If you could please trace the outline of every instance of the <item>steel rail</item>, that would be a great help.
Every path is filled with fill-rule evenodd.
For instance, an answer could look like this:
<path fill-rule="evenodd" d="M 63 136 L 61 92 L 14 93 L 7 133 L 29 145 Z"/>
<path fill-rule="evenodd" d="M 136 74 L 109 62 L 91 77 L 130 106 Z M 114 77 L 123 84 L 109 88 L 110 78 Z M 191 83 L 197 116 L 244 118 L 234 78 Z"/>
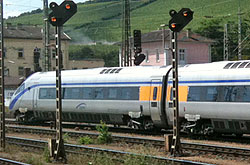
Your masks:
<path fill-rule="evenodd" d="M 213 153 L 228 154 L 241 156 L 245 156 L 249 157 L 250 155 L 250 149 L 244 148 L 233 147 L 225 146 L 213 145 L 207 144 L 193 143 L 182 141 L 181 144 L 183 149 L 189 151 L 199 151 Z M 133 144 L 149 144 L 153 146 L 160 147 L 164 147 L 165 143 L 166 142 L 162 139 L 156 139 L 137 137 L 132 137 L 116 135 L 112 135 L 113 142 L 114 141 L 119 142 L 123 142 Z M 29 127 L 10 126 L 6 126 L 8 131 L 12 131 L 21 132 L 19 131 L 30 133 L 37 133 L 44 134 L 55 135 L 55 130 L 49 129 L 45 129 Z M 98 137 L 99 133 L 83 132 L 69 131 L 63 131 L 71 137 L 79 137 L 88 136 L 94 138 Z"/>
<path fill-rule="evenodd" d="M 169 131 L 159 132 L 153 132 L 150 130 L 142 130 L 130 128 L 122 127 L 118 127 L 108 126 L 109 130 L 109 131 L 113 132 L 128 133 L 133 133 L 145 135 L 162 135 L 166 133 L 170 133 Z M 85 128 L 96 129 L 96 126 L 100 124 L 87 123 L 89 124 L 84 123 L 80 123 L 66 122 L 62 122 L 63 128 L 77 128 L 75 127 L 81 128 Z M 33 126 L 43 126 L 50 127 L 54 125 L 48 122 L 44 123 L 23 123 L 18 122 L 13 119 L 7 119 L 6 122 L 6 124 L 16 125 Z"/>
<path fill-rule="evenodd" d="M 67 153 L 78 154 L 86 154 L 90 155 L 93 153 L 107 153 L 116 157 L 117 160 L 117 156 L 135 156 L 144 157 L 149 159 L 153 159 L 158 161 L 166 163 L 183 164 L 194 164 L 209 165 L 206 163 L 196 162 L 171 158 L 156 156 L 140 154 L 133 153 L 131 152 L 127 152 L 109 149 L 105 149 L 101 148 L 84 146 L 82 145 L 64 144 L 65 150 Z M 7 136 L 6 138 L 6 142 L 10 144 L 14 144 L 20 146 L 30 147 L 40 149 L 45 149 L 46 145 L 48 145 L 48 142 L 46 141 L 41 140 L 29 139 L 17 137 L 13 137 Z M 122 159 L 119 160 L 122 161 Z"/>
<path fill-rule="evenodd" d="M 3 158 L 0 158 L 0 164 L 3 165 L 31 165 L 29 164 L 28 164 L 16 161 Z"/>
<path fill-rule="evenodd" d="M 156 140 L 148 138 L 138 137 L 130 137 L 126 136 L 112 135 L 112 139 L 113 141 L 130 143 L 137 144 L 150 144 L 156 146 L 162 147 L 164 144 L 164 140 Z M 20 132 L 32 133 L 39 134 L 55 135 L 56 131 L 54 129 L 38 128 L 22 126 L 12 126 L 8 125 L 10 126 L 6 126 L 7 131 Z M 69 131 L 65 131 L 64 129 L 64 133 L 69 135 L 71 137 L 79 137 L 88 136 L 93 138 L 97 138 L 99 135 L 99 133 L 83 132 Z"/>

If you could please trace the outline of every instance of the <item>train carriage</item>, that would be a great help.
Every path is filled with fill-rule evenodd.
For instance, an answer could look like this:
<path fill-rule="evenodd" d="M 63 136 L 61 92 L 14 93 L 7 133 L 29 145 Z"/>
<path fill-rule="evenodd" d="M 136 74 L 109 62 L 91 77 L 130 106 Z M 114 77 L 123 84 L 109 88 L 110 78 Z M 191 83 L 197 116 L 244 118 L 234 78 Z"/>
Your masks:
<path fill-rule="evenodd" d="M 62 71 L 62 94 L 63 116 L 63 121 L 80 121 L 85 122 L 98 123 L 102 120 L 111 124 L 128 125 L 132 127 L 147 129 L 156 128 L 171 128 L 173 123 L 172 80 L 171 66 L 162 67 L 154 66 L 139 66 L 121 68 L 117 67 L 111 68 L 100 68 L 81 70 Z M 250 103 L 250 76 L 248 72 L 250 68 L 250 61 L 238 61 L 234 62 L 224 61 L 205 64 L 196 64 L 186 65 L 179 68 L 179 90 L 180 112 L 181 123 L 184 131 L 197 133 L 208 134 L 215 132 L 241 134 L 250 132 Z M 17 90 L 13 96 L 9 108 L 15 113 L 17 120 L 34 121 L 55 120 L 55 100 L 56 96 L 55 87 L 55 72 L 42 72 L 33 74 L 27 79 L 23 83 Z"/>

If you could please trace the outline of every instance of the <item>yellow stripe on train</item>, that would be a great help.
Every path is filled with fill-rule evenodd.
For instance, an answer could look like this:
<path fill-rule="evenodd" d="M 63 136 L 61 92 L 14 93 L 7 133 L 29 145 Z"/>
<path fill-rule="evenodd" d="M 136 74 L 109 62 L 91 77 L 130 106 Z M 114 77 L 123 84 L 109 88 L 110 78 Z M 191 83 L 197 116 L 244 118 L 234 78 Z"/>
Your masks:
<path fill-rule="evenodd" d="M 160 101 L 161 99 L 162 88 L 161 86 L 141 86 L 140 89 L 140 101 Z M 179 101 L 184 102 L 188 101 L 187 100 L 188 92 L 188 86 L 179 86 Z M 170 101 L 170 94 L 172 86 L 168 86 L 167 91 L 167 101 Z M 154 90 L 155 87 L 157 87 L 157 95 L 156 99 L 153 98 L 153 94 Z"/>

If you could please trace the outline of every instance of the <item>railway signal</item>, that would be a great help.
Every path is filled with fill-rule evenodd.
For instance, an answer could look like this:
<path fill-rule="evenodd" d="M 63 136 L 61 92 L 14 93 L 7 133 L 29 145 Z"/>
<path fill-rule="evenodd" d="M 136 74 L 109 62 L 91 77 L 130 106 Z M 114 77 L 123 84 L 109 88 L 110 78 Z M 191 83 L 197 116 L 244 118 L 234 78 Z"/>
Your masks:
<path fill-rule="evenodd" d="M 40 55 L 40 51 L 37 47 L 35 48 L 33 54 L 34 52 L 34 58 L 33 56 L 34 60 L 34 71 L 36 72 L 41 71 L 41 68 L 39 64 Z"/>
<path fill-rule="evenodd" d="M 180 141 L 180 131 L 179 110 L 179 103 L 178 82 L 178 61 L 177 32 L 180 32 L 193 18 L 193 11 L 192 11 L 188 8 L 182 8 L 178 13 L 174 10 L 170 10 L 169 14 L 172 18 L 169 22 L 169 27 L 171 31 L 171 43 L 172 59 L 172 80 L 173 88 L 172 86 L 173 92 L 173 109 L 174 113 L 173 118 L 173 133 L 172 142 L 170 150 L 171 154 L 175 156 L 178 155 L 182 154 L 181 146 Z"/>
<path fill-rule="evenodd" d="M 145 55 L 143 54 L 139 54 L 141 55 L 136 55 L 135 57 L 134 64 L 137 66 L 141 64 L 144 60 L 145 59 Z"/>
<path fill-rule="evenodd" d="M 67 161 L 64 148 L 64 143 L 62 137 L 62 104 L 61 89 L 62 91 L 61 84 L 62 55 L 61 50 L 61 26 L 73 16 L 77 11 L 77 5 L 71 0 L 66 0 L 63 2 L 58 6 L 55 2 L 50 3 L 50 7 L 52 11 L 49 15 L 49 22 L 54 26 L 56 26 L 55 30 L 56 32 L 55 36 L 56 40 L 56 139 L 50 139 L 50 143 L 49 144 L 51 156 L 56 160 L 62 160 L 66 162 Z"/>
<path fill-rule="evenodd" d="M 134 40 L 134 52 L 139 53 L 141 53 L 142 50 L 141 45 L 141 30 L 134 30 L 133 34 Z"/>
<path fill-rule="evenodd" d="M 4 93 L 5 86 L 4 83 L 4 48 L 4 38 L 3 34 L 4 30 L 3 25 L 4 25 L 3 12 L 3 0 L 1 0 L 0 5 L 0 147 L 4 149 L 2 150 L 5 150 L 5 110 Z"/>
<path fill-rule="evenodd" d="M 180 32 L 193 18 L 193 11 L 192 11 L 188 8 L 182 8 L 178 13 L 174 10 L 171 10 L 170 13 L 169 13 L 172 18 L 169 22 L 169 28 L 172 30 L 170 31 L 176 32 Z"/>
<path fill-rule="evenodd" d="M 50 3 L 50 7 L 52 11 L 49 15 L 49 22 L 54 26 L 61 26 L 73 16 L 77 11 L 77 5 L 72 1 L 70 0 L 62 2 L 58 7 L 57 3 L 54 2 Z"/>
<path fill-rule="evenodd" d="M 145 59 L 145 55 L 140 53 L 143 51 L 142 50 L 141 45 L 141 30 L 135 30 L 133 31 L 134 45 L 134 51 L 135 55 L 134 64 L 137 66 L 141 64 L 144 60 Z"/>

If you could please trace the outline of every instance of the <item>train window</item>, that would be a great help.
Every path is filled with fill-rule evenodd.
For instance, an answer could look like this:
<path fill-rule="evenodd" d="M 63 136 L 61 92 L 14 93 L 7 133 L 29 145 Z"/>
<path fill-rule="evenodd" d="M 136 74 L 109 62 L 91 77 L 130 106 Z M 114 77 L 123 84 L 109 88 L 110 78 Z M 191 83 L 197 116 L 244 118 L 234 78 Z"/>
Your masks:
<path fill-rule="evenodd" d="M 83 97 L 82 92 L 82 88 L 76 87 L 72 88 L 64 88 L 64 93 L 63 98 L 66 99 L 82 99 Z"/>
<path fill-rule="evenodd" d="M 83 99 L 93 99 L 93 88 L 87 87 L 82 89 L 83 95 Z"/>
<path fill-rule="evenodd" d="M 170 93 L 170 101 L 174 100 L 173 99 L 173 88 L 171 86 Z"/>
<path fill-rule="evenodd" d="M 227 69 L 234 63 L 229 63 L 222 69 Z"/>
<path fill-rule="evenodd" d="M 237 62 L 235 63 L 234 63 L 230 69 L 238 68 L 236 67 L 242 62 Z"/>
<path fill-rule="evenodd" d="M 17 94 L 24 90 L 25 86 L 23 83 L 16 91 L 14 94 L 16 95 Z"/>
<path fill-rule="evenodd" d="M 139 100 L 139 87 L 122 87 L 121 90 L 121 94 L 120 99 L 123 100 Z"/>
<path fill-rule="evenodd" d="M 243 62 L 243 64 L 242 62 L 238 68 L 243 68 L 249 63 L 247 62 Z"/>
<path fill-rule="evenodd" d="M 56 97 L 56 89 L 54 88 L 40 88 L 39 91 L 39 99 L 55 99 Z"/>
<path fill-rule="evenodd" d="M 108 99 L 111 100 L 109 99 L 113 100 L 118 99 L 119 93 L 119 88 L 107 88 L 107 99 Z"/>
<path fill-rule="evenodd" d="M 188 100 L 189 101 L 199 101 L 218 102 L 250 102 L 250 86 L 211 86 L 205 87 L 189 87 Z"/>
<path fill-rule="evenodd" d="M 243 95 L 245 97 L 242 97 L 242 101 L 245 102 L 250 102 L 250 86 L 244 86 Z"/>
<path fill-rule="evenodd" d="M 153 100 L 156 100 L 157 98 L 157 87 L 154 87 L 153 94 Z"/>
<path fill-rule="evenodd" d="M 191 101 L 201 101 L 201 95 L 202 87 L 189 87 L 188 99 L 186 100 Z"/>
<path fill-rule="evenodd" d="M 206 101 L 216 101 L 217 99 L 218 94 L 217 91 L 217 87 L 213 86 L 209 87 L 207 87 L 207 94 L 205 100 Z"/>
<path fill-rule="evenodd" d="M 104 88 L 100 88 L 102 87 L 98 88 L 94 88 L 94 99 L 104 99 Z"/>

